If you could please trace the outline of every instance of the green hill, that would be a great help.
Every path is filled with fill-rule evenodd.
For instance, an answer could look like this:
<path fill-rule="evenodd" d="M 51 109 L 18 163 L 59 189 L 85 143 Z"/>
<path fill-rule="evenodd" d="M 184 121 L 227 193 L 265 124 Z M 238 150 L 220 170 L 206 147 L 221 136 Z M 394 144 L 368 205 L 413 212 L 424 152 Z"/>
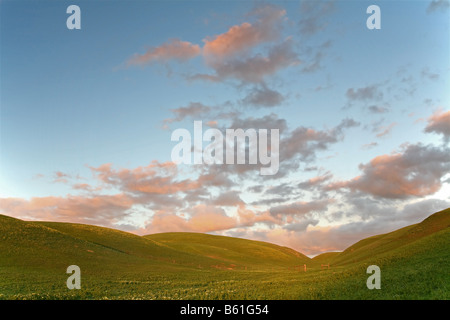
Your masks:
<path fill-rule="evenodd" d="M 292 266 L 302 264 L 311 259 L 291 249 L 257 241 L 192 233 L 151 235 L 144 237 L 112 229 L 82 224 L 51 222 L 31 222 L 0 215 L 0 297 L 34 299 L 91 299 L 106 296 L 112 298 L 135 298 L 139 296 L 155 299 L 165 298 L 176 292 L 181 292 L 186 298 L 192 291 L 195 298 L 206 293 L 202 291 L 198 292 L 198 286 L 203 287 L 205 279 L 210 279 L 209 285 L 218 282 L 221 272 L 226 272 L 225 277 L 230 270 L 247 272 L 280 270 Z M 78 265 L 82 271 L 83 291 L 68 291 L 65 284 L 67 279 L 66 268 L 73 264 Z"/>
<path fill-rule="evenodd" d="M 133 234 L 113 229 L 89 225 L 68 223 L 48 222 L 32 222 L 35 224 L 45 226 L 77 239 L 120 253 L 125 257 L 127 261 L 135 259 L 141 260 L 148 264 L 156 265 L 160 264 L 167 265 L 165 264 L 181 265 L 185 267 L 191 267 L 200 265 L 207 266 L 217 262 L 212 258 L 195 256 L 191 254 L 175 250 L 161 243 Z"/>
<path fill-rule="evenodd" d="M 221 236 L 196 233 L 188 233 L 181 232 L 177 233 L 165 233 L 149 235 L 144 237 L 167 246 L 178 251 L 200 256 L 206 256 L 222 262 L 215 267 L 232 268 L 241 268 L 247 266 L 251 266 L 255 268 L 262 267 L 283 267 L 307 264 L 313 263 L 310 258 L 292 249 L 264 242 Z"/>
<path fill-rule="evenodd" d="M 433 214 L 418 224 L 411 225 L 389 233 L 378 235 L 361 240 L 346 249 L 338 255 L 334 255 L 330 262 L 334 265 L 343 265 L 351 263 L 356 263 L 371 259 L 379 255 L 386 254 L 390 252 L 398 252 L 402 248 L 419 240 L 440 231 L 448 229 L 450 225 L 450 208 Z"/>
<path fill-rule="evenodd" d="M 49 222 L 31 222 L 0 215 L 0 299 L 348 299 L 450 299 L 450 250 L 450 208 L 429 216 L 422 222 L 392 232 L 363 239 L 341 252 L 330 252 L 319 255 L 311 259 L 291 249 L 260 241 L 196 233 L 164 233 L 140 236 L 112 229 L 81 224 Z M 66 269 L 71 264 L 79 265 L 82 275 L 82 290 L 68 290 L 66 286 Z M 382 290 L 368 290 L 366 286 L 367 275 L 366 268 L 374 263 L 382 269 Z M 330 269 L 321 269 L 320 264 L 331 264 Z M 307 272 L 297 267 L 304 264 L 308 266 Z"/>
<path fill-rule="evenodd" d="M 329 264 L 342 252 L 327 252 L 320 254 L 312 258 L 312 260 L 318 263 L 323 264 Z"/>
<path fill-rule="evenodd" d="M 5 216 L 0 215 L 0 249 L 2 253 L 1 263 L 9 261 L 15 265 L 20 264 L 36 263 L 44 266 L 50 263 L 54 266 L 52 258 L 58 257 L 58 261 L 62 262 L 70 260 L 87 261 L 91 263 L 110 260 L 115 264 L 144 261 L 153 265 L 161 264 L 172 264 L 193 267 L 232 268 L 250 266 L 254 268 L 261 267 L 288 266 L 310 262 L 309 258 L 291 249 L 264 242 L 195 233 L 167 233 L 150 235 L 143 237 L 117 230 L 89 225 L 53 222 L 29 222 Z"/>

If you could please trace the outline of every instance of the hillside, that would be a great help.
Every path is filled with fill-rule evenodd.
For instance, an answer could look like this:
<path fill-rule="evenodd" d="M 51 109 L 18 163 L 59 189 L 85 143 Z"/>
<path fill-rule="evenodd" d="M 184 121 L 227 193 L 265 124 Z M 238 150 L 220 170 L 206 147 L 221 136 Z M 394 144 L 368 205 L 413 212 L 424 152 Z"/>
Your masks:
<path fill-rule="evenodd" d="M 312 258 L 312 260 L 318 263 L 323 264 L 329 264 L 342 252 L 327 252 L 320 254 Z"/>
<path fill-rule="evenodd" d="M 241 267 L 245 266 L 260 267 L 291 266 L 307 264 L 311 264 L 312 260 L 306 256 L 292 249 L 264 242 L 221 236 L 196 233 L 188 233 L 180 232 L 178 233 L 164 233 L 148 235 L 144 237 L 146 238 L 165 245 L 173 249 L 190 254 L 209 257 L 222 261 L 224 266 L 233 267 Z"/>
<path fill-rule="evenodd" d="M 192 268 L 217 268 L 232 269 L 249 267 L 253 268 L 282 267 L 303 264 L 312 260 L 307 257 L 291 249 L 263 242 L 193 233 L 170 233 L 151 235 L 143 237 L 117 230 L 101 227 L 80 224 L 52 222 L 31 222 L 0 215 L 0 252 L 2 252 L 1 265 L 16 265 L 33 266 L 37 264 L 41 266 L 50 265 L 54 269 L 58 264 L 69 265 L 78 261 L 78 263 L 116 265 L 131 264 L 158 266 L 164 268 L 168 265 Z"/>
<path fill-rule="evenodd" d="M 399 229 L 389 233 L 378 235 L 360 240 L 337 255 L 333 255 L 330 261 L 333 265 L 345 265 L 345 264 L 362 262 L 369 259 L 374 259 L 376 256 L 395 252 L 421 239 L 424 239 L 431 235 L 442 231 L 445 235 L 445 230 L 450 227 L 450 208 L 433 214 L 426 218 L 422 222 Z"/>
<path fill-rule="evenodd" d="M 145 264 L 171 264 L 182 265 L 186 267 L 192 267 L 199 264 L 207 266 L 215 263 L 215 260 L 207 257 L 194 256 L 188 253 L 181 252 L 173 249 L 165 245 L 143 237 L 133 234 L 113 229 L 89 225 L 53 222 L 33 222 L 34 224 L 45 226 L 53 230 L 57 230 L 63 234 L 68 235 L 76 239 L 84 241 L 120 253 L 125 257 L 127 261 L 137 259 Z"/>
<path fill-rule="evenodd" d="M 47 222 L 31 222 L 0 215 L 0 299 L 232 299 L 450 299 L 449 263 L 450 257 L 450 208 L 429 216 L 422 222 L 392 232 L 363 239 L 341 252 L 330 252 L 319 255 L 311 259 L 291 249 L 260 241 L 196 233 L 164 233 L 140 236 L 117 230 L 82 224 Z M 68 290 L 66 286 L 66 268 L 73 264 L 79 265 L 82 273 L 82 290 Z M 367 278 L 366 267 L 372 264 L 378 265 L 382 271 L 382 290 L 367 290 L 366 283 Z M 330 269 L 321 270 L 320 264 L 331 264 Z M 304 273 L 303 268 L 293 268 L 307 263 L 308 271 Z"/>

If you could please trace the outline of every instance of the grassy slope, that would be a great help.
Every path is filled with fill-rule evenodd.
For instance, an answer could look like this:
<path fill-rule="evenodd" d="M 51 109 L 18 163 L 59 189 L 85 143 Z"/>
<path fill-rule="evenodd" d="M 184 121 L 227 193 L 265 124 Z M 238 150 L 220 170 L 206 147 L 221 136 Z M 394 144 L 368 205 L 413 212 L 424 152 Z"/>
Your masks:
<path fill-rule="evenodd" d="M 332 268 L 332 270 L 342 270 L 334 283 L 328 286 L 324 292 L 329 298 L 350 299 L 450 299 L 450 266 L 448 262 L 450 258 L 450 228 L 446 228 L 400 246 L 388 251 L 380 252 L 360 262 Z M 378 265 L 381 270 L 381 290 L 367 290 L 365 283 L 368 276 L 365 271 L 369 265 Z"/>
<path fill-rule="evenodd" d="M 209 276 L 212 283 L 219 277 L 218 273 L 231 269 L 244 270 L 247 265 L 250 270 L 263 270 L 272 267 L 271 262 L 276 262 L 278 267 L 304 263 L 304 256 L 293 250 L 262 242 L 221 237 L 222 246 L 230 242 L 230 247 L 236 248 L 235 241 L 244 248 L 251 248 L 252 255 L 247 256 L 241 252 L 238 256 L 229 254 L 229 250 L 218 251 L 212 256 L 199 245 L 199 250 L 182 252 L 177 246 L 173 248 L 162 242 L 120 231 L 111 229 L 79 224 L 47 222 L 29 222 L 0 215 L 0 297 L 30 298 L 35 297 L 58 299 L 63 298 L 101 298 L 105 292 L 110 292 L 106 296 L 114 298 L 122 297 L 135 298 L 132 294 L 141 295 L 146 298 L 156 298 L 167 297 L 174 290 L 180 290 L 185 294 L 199 294 L 190 292 L 198 286 L 203 287 L 205 279 Z M 83 291 L 68 291 L 65 285 L 67 279 L 66 268 L 73 264 L 78 265 L 82 271 Z M 206 235 L 197 234 L 203 242 Z M 132 290 L 130 286 L 139 287 Z M 33 296 L 39 291 L 41 295 Z"/>
<path fill-rule="evenodd" d="M 0 298 L 18 299 L 97 299 L 101 298 L 126 299 L 362 299 L 450 299 L 450 250 L 449 208 L 430 216 L 421 223 L 386 234 L 364 239 L 341 253 L 324 254 L 306 262 L 311 267 L 315 262 L 318 267 L 309 269 L 305 272 L 292 271 L 280 267 L 301 264 L 308 258 L 290 249 L 266 243 L 241 239 L 190 233 L 159 234 L 142 237 L 115 230 L 78 224 L 27 222 L 0 215 Z M 82 272 L 82 290 L 67 290 L 65 269 L 71 264 L 80 265 Z M 382 290 L 368 290 L 365 285 L 367 277 L 366 268 L 372 264 L 380 266 L 382 273 Z M 331 260 L 331 269 L 320 270 L 320 263 L 327 263 Z M 238 266 L 249 266 L 248 271 Z"/>
<path fill-rule="evenodd" d="M 175 250 L 161 243 L 136 235 L 118 230 L 88 225 L 68 223 L 46 222 L 33 222 L 36 224 L 43 225 L 78 239 L 120 252 L 132 258 L 138 257 L 145 260 L 148 263 L 155 265 L 161 264 L 165 267 L 167 263 L 188 267 L 196 267 L 200 265 L 205 267 L 212 264 L 217 263 L 215 260 L 207 257 L 201 257 Z"/>
<path fill-rule="evenodd" d="M 186 233 L 164 233 L 145 236 L 146 239 L 150 239 L 168 246 L 179 251 L 214 258 L 223 261 L 223 267 L 241 267 L 245 266 L 260 267 L 282 267 L 309 264 L 313 263 L 310 258 L 287 247 L 282 247 L 269 243 L 229 237 L 196 233 Z"/>
<path fill-rule="evenodd" d="M 450 209 L 446 209 L 430 216 L 420 223 L 397 230 L 393 232 L 364 239 L 351 246 L 342 252 L 331 256 L 332 269 L 333 273 L 330 277 L 316 293 L 319 298 L 338 299 L 450 299 L 450 253 Z M 367 290 L 365 282 L 368 276 L 365 271 L 369 265 L 378 265 L 381 270 L 382 290 Z"/>
<path fill-rule="evenodd" d="M 312 258 L 313 261 L 322 264 L 329 264 L 342 252 L 326 252 L 321 254 L 320 254 Z"/>
<path fill-rule="evenodd" d="M 450 225 L 450 208 L 431 215 L 420 223 L 408 226 L 392 232 L 367 238 L 360 241 L 351 246 L 339 254 L 334 256 L 331 262 L 334 265 L 344 265 L 346 264 L 362 262 L 368 259 L 372 259 L 377 256 L 392 251 L 394 251 L 439 231 L 447 229 Z"/>
<path fill-rule="evenodd" d="M 291 249 L 264 242 L 195 233 L 167 233 L 151 235 L 143 237 L 117 230 L 87 225 L 66 223 L 46 222 L 37 222 L 37 224 L 46 226 L 77 238 L 130 255 L 148 259 L 167 262 L 185 266 L 206 268 L 211 267 L 229 268 L 260 267 L 287 266 L 310 262 L 309 258 Z"/>

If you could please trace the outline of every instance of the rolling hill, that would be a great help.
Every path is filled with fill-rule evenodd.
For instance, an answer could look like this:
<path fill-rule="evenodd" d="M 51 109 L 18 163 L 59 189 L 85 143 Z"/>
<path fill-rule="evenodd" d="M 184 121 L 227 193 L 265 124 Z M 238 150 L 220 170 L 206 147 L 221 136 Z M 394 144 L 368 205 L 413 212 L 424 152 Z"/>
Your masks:
<path fill-rule="evenodd" d="M 118 265 L 131 263 L 166 268 L 166 265 L 191 268 L 218 268 L 231 269 L 248 267 L 255 268 L 283 267 L 308 263 L 311 259 L 291 249 L 264 242 L 194 233 L 170 233 L 150 235 L 143 237 L 117 230 L 101 227 L 80 224 L 52 222 L 31 222 L 0 215 L 0 252 L 2 252 L 1 265 L 45 266 L 50 263 L 53 269 L 59 264 L 70 265 L 69 261 L 78 261 L 90 264 Z"/>
<path fill-rule="evenodd" d="M 312 258 L 312 260 L 318 263 L 325 264 L 329 264 L 342 252 L 327 252 L 320 254 Z"/>
<path fill-rule="evenodd" d="M 363 239 L 341 252 L 330 252 L 319 255 L 311 259 L 292 249 L 260 241 L 196 233 L 164 233 L 140 236 L 112 229 L 82 224 L 51 222 L 31 222 L 0 215 L 0 299 L 400 299 L 450 299 L 450 293 L 450 250 L 450 208 L 431 215 L 421 222 L 392 232 Z M 366 267 L 372 264 L 380 266 L 382 273 L 382 290 L 367 290 L 365 283 L 367 278 Z M 65 284 L 67 279 L 66 268 L 74 263 L 82 269 L 82 290 L 68 290 Z M 331 264 L 331 269 L 321 270 L 320 264 Z M 291 268 L 308 264 L 308 273 L 300 268 Z"/>
<path fill-rule="evenodd" d="M 276 266 L 281 267 L 285 267 L 312 263 L 311 259 L 304 255 L 292 249 L 264 242 L 221 236 L 197 233 L 188 233 L 180 232 L 178 233 L 165 233 L 149 235 L 143 237 L 168 246 L 178 251 L 200 256 L 204 256 L 219 260 L 223 262 L 223 266 L 227 268 L 233 268 L 245 266 L 259 267 L 261 268 L 266 267 L 271 268 Z"/>
<path fill-rule="evenodd" d="M 329 262 L 334 265 L 345 265 L 345 264 L 362 262 L 366 260 L 372 260 L 379 256 L 400 251 L 402 248 L 406 250 L 408 246 L 414 244 L 417 240 L 425 239 L 429 236 L 440 232 L 443 236 L 448 235 L 448 229 L 450 226 L 450 208 L 433 214 L 428 217 L 419 223 L 405 227 L 389 233 L 378 235 L 360 240 L 340 253 L 336 254 L 321 256 L 317 256 L 314 260 L 318 261 L 327 257 Z"/>

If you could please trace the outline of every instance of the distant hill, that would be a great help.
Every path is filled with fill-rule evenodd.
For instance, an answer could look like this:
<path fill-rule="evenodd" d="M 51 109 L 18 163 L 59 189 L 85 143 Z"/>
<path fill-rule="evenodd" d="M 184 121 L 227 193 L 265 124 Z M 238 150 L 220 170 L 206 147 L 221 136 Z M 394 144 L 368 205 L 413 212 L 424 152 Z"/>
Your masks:
<path fill-rule="evenodd" d="M 316 257 L 314 260 L 318 261 L 327 257 L 330 263 L 334 265 L 345 265 L 345 264 L 362 262 L 380 255 L 385 255 L 391 253 L 400 252 L 402 248 L 405 249 L 410 245 L 421 239 L 425 239 L 429 236 L 439 233 L 444 236 L 449 234 L 450 220 L 450 208 L 433 214 L 428 217 L 419 223 L 405 227 L 389 233 L 378 235 L 363 239 L 346 249 L 341 253 Z"/>
<path fill-rule="evenodd" d="M 450 227 L 450 208 L 431 215 L 422 222 L 392 232 L 363 239 L 341 252 L 331 252 L 320 254 L 312 259 L 292 249 L 265 242 L 197 233 L 163 233 L 141 236 L 112 229 L 82 224 L 51 222 L 31 222 L 0 215 L 0 299 L 232 299 L 450 299 Z M 82 275 L 82 290 L 68 290 L 66 286 L 66 269 L 71 264 L 79 265 Z M 366 286 L 367 275 L 366 268 L 374 263 L 382 269 L 382 290 L 368 290 Z M 330 269 L 322 270 L 320 264 L 330 264 Z M 302 269 L 303 263 L 308 266 L 307 273 Z"/>
<path fill-rule="evenodd" d="M 196 233 L 167 233 L 150 235 L 143 237 L 117 230 L 89 225 L 69 223 L 51 222 L 31 222 L 0 215 L 0 251 L 3 255 L 0 259 L 0 264 L 31 266 L 37 265 L 43 267 L 50 264 L 51 270 L 60 264 L 64 266 L 70 265 L 72 261 L 84 262 L 88 264 L 125 265 L 132 263 L 141 265 L 158 266 L 165 269 L 167 264 L 174 267 L 231 269 L 287 267 L 311 262 L 310 258 L 291 249 L 264 242 Z"/>
<path fill-rule="evenodd" d="M 24 265 L 42 263 L 44 265 L 55 257 L 65 265 L 69 259 L 88 262 L 113 260 L 115 264 L 134 262 L 154 265 L 167 264 L 188 267 L 231 269 L 287 267 L 306 264 L 312 268 L 321 264 L 331 264 L 335 266 L 361 262 L 399 249 L 421 239 L 446 229 L 450 226 L 450 208 L 431 215 L 420 223 L 405 227 L 392 232 L 363 239 L 341 252 L 329 252 L 318 255 L 312 259 L 292 249 L 265 242 L 230 237 L 188 232 L 164 233 L 141 236 L 113 229 L 83 224 L 52 222 L 31 222 L 0 215 L 0 250 L 2 254 L 1 263 L 8 261 Z"/>
<path fill-rule="evenodd" d="M 320 254 L 312 258 L 312 260 L 318 263 L 323 264 L 329 264 L 342 252 L 327 252 Z"/>
<path fill-rule="evenodd" d="M 1 263 L 8 261 L 26 265 L 30 263 L 46 263 L 56 256 L 65 266 L 69 257 L 73 260 L 102 261 L 113 260 L 115 265 L 123 261 L 155 265 L 160 264 L 178 265 L 187 267 L 216 268 L 223 269 L 287 267 L 306 264 L 312 267 L 322 264 L 343 265 L 360 262 L 391 252 L 446 229 L 450 226 L 450 208 L 431 215 L 420 223 L 405 227 L 392 232 L 363 239 L 341 252 L 331 252 L 320 254 L 312 259 L 292 249 L 265 242 L 215 235 L 182 232 L 174 233 L 163 233 L 140 236 L 118 230 L 82 224 L 53 222 L 31 222 L 0 215 L 0 250 L 2 254 Z"/>
<path fill-rule="evenodd" d="M 310 258 L 292 249 L 265 242 L 222 236 L 212 235 L 197 233 L 188 233 L 180 232 L 178 233 L 164 233 L 148 235 L 143 238 L 163 244 L 177 251 L 188 253 L 194 255 L 212 258 L 221 261 L 221 266 L 227 268 L 249 266 L 258 267 L 293 266 L 313 263 Z"/>

